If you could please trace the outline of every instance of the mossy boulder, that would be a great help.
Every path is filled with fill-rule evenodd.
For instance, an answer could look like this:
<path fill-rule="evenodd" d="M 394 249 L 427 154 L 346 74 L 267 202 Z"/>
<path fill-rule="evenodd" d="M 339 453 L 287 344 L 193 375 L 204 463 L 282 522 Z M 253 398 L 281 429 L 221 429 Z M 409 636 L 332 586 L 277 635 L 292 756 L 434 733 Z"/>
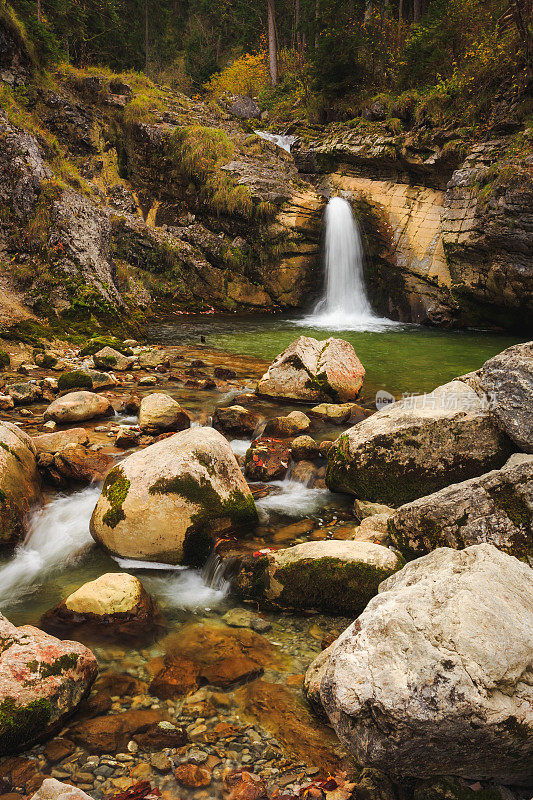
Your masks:
<path fill-rule="evenodd" d="M 201 427 L 185 430 L 130 455 L 108 473 L 91 520 L 91 532 L 96 541 L 113 554 L 125 558 L 173 564 L 184 563 L 199 565 L 204 563 L 212 549 L 216 538 L 223 532 L 237 533 L 250 530 L 257 521 L 257 511 L 250 491 L 227 440 L 213 428 Z"/>
<path fill-rule="evenodd" d="M 401 506 L 389 520 L 389 537 L 407 559 L 416 558 L 442 546 L 460 549 L 483 542 L 489 542 L 504 551 L 521 559 L 533 558 L 533 455 L 514 454 L 502 468 L 463 482 L 454 484 L 435 493 Z"/>
<path fill-rule="evenodd" d="M 0 350 L 0 371 L 10 368 L 11 363 L 9 353 L 1 348 Z"/>
<path fill-rule="evenodd" d="M 3 421 L 0 425 L 0 548 L 18 543 L 26 535 L 29 512 L 42 503 L 41 484 L 36 458 L 36 449 L 30 437 L 16 425 Z"/>
<path fill-rule="evenodd" d="M 410 397 L 390 405 L 349 429 L 338 438 L 328 452 L 327 485 L 332 491 L 346 492 L 368 501 L 387 504 L 394 507 L 439 490 L 452 483 L 480 475 L 489 470 L 501 467 L 514 449 L 510 439 L 496 424 L 490 414 L 488 406 L 469 386 L 458 380 L 436 388 L 431 394 Z"/>
<path fill-rule="evenodd" d="M 88 341 L 85 346 L 80 349 L 80 356 L 92 356 L 103 348 L 108 347 L 113 349 L 125 356 L 132 356 L 133 352 L 131 348 L 123 344 L 122 341 L 114 337 L 94 337 Z"/>
<path fill-rule="evenodd" d="M 17 628 L 0 614 L 0 755 L 5 755 L 30 746 L 37 740 L 46 737 L 48 733 L 58 728 L 69 714 L 73 713 L 89 689 L 97 674 L 97 662 L 92 652 L 83 645 L 73 641 L 61 641 L 31 626 Z"/>
<path fill-rule="evenodd" d="M 283 398 L 311 402 L 345 402 L 356 398 L 363 383 L 365 371 L 351 344 L 341 339 L 332 338 L 322 341 L 309 337 L 301 336 L 276 358 L 259 382 L 256 390 L 259 395 L 275 398 Z"/>
<path fill-rule="evenodd" d="M 62 373 L 58 379 L 58 388 L 60 392 L 69 392 L 75 389 L 85 389 L 90 391 L 94 388 L 92 376 L 85 370 L 76 370 Z"/>
<path fill-rule="evenodd" d="M 308 542 L 246 559 L 235 582 L 239 594 L 250 599 L 264 600 L 268 603 L 283 607 L 318 609 L 330 613 L 357 615 L 377 593 L 379 584 L 393 573 L 401 568 L 404 562 L 392 551 L 380 545 L 371 542 L 329 540 L 317 542 Z"/>
<path fill-rule="evenodd" d="M 94 366 L 100 369 L 106 370 L 125 371 L 130 368 L 131 363 L 131 359 L 125 356 L 119 351 L 111 347 L 107 346 L 97 351 L 93 356 Z"/>
<path fill-rule="evenodd" d="M 321 704 L 339 738 L 358 763 L 381 770 L 398 780 L 455 774 L 476 781 L 492 780 L 502 784 L 529 784 L 533 754 L 533 687 L 529 678 L 533 664 L 533 572 L 529 566 L 489 544 L 479 544 L 460 551 L 443 547 L 409 564 L 380 584 L 378 596 L 371 600 L 363 612 L 309 668 L 306 688 L 312 701 Z"/>

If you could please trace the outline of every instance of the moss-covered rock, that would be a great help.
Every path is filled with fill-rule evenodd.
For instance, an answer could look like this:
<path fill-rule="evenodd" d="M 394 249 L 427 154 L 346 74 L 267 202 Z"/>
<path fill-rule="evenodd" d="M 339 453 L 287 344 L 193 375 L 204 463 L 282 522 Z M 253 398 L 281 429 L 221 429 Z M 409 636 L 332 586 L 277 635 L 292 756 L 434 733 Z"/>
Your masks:
<path fill-rule="evenodd" d="M 93 379 L 87 371 L 83 370 L 73 370 L 75 371 L 66 372 L 61 374 L 58 379 L 58 387 L 61 392 L 68 392 L 77 389 L 85 389 L 91 391 L 93 388 Z"/>
<path fill-rule="evenodd" d="M 10 365 L 10 357 L 6 350 L 0 349 L 0 370 L 2 370 L 9 369 Z"/>
<path fill-rule="evenodd" d="M 123 557 L 174 564 L 185 563 L 201 565 L 207 558 L 220 531 L 242 532 L 257 523 L 257 511 L 250 491 L 227 441 L 221 434 L 210 428 L 194 428 L 180 432 L 128 457 L 108 473 L 91 521 L 91 532 L 94 538 L 109 551 Z"/>
<path fill-rule="evenodd" d="M 125 346 L 120 339 L 110 336 L 98 336 L 90 339 L 80 350 L 80 356 L 91 356 L 106 347 L 116 350 L 124 356 L 132 356 L 133 352 L 130 347 Z"/>
<path fill-rule="evenodd" d="M 27 531 L 28 517 L 30 510 L 42 502 L 41 483 L 36 460 L 36 448 L 29 436 L 14 424 L 4 421 L 0 426 L 0 548 L 18 543 L 25 535 Z"/>
<path fill-rule="evenodd" d="M 255 557 L 245 558 L 235 581 L 238 593 L 243 597 L 262 600 L 283 607 L 319 609 L 326 612 L 351 616 L 360 614 L 371 598 L 377 594 L 379 584 L 402 566 L 404 562 L 389 549 L 371 542 L 330 540 L 319 542 L 309 542 Z"/>

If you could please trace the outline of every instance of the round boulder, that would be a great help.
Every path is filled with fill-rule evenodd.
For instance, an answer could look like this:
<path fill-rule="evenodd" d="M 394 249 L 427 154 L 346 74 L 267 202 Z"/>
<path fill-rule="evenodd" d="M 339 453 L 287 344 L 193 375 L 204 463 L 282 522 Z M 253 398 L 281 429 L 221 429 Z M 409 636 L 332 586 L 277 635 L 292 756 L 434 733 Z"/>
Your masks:
<path fill-rule="evenodd" d="M 186 430 L 130 455 L 108 473 L 91 520 L 91 532 L 94 539 L 113 554 L 126 558 L 175 564 L 180 563 L 203 565 L 212 548 L 214 539 L 223 531 L 238 530 L 257 522 L 257 511 L 250 491 L 227 440 L 213 428 L 201 427 Z"/>
<path fill-rule="evenodd" d="M 180 431 L 190 427 L 190 419 L 187 413 L 173 398 L 166 394 L 157 392 L 149 395 L 143 398 L 140 405 L 139 418 L 139 425 L 142 431 L 146 433 L 154 433 L 174 431 Z"/>
<path fill-rule="evenodd" d="M 530 679 L 533 668 L 533 572 L 529 566 L 485 543 L 458 551 L 443 547 L 410 563 L 380 586 L 379 595 L 372 600 L 361 615 L 310 668 L 308 690 L 314 700 L 320 701 L 341 741 L 350 749 L 358 763 L 383 770 L 398 778 L 409 776 L 457 775 L 473 780 L 491 779 L 503 784 L 521 784 L 530 781 L 533 758 L 533 685 Z"/>
<path fill-rule="evenodd" d="M 27 531 L 28 514 L 31 509 L 42 502 L 40 475 L 37 468 L 36 449 L 30 437 L 21 429 L 13 423 L 3 422 L 0 425 L 0 545 L 4 546 L 14 544 L 23 539 Z"/>
<path fill-rule="evenodd" d="M 44 414 L 45 420 L 52 420 L 60 424 L 75 422 L 86 421 L 97 417 L 113 415 L 114 411 L 112 405 L 104 396 L 88 391 L 79 391 L 75 392 L 71 392 L 55 400 L 49 405 Z"/>

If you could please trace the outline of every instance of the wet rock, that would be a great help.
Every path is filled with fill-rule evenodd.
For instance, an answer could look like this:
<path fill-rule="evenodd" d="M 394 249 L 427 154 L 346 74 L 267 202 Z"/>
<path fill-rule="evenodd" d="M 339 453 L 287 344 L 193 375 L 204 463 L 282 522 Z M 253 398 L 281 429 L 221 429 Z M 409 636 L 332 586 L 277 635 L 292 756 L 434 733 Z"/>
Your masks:
<path fill-rule="evenodd" d="M 47 778 L 42 782 L 41 786 L 30 800 L 92 800 L 92 798 L 82 790 L 70 784 L 61 782 L 54 778 Z"/>
<path fill-rule="evenodd" d="M 0 427 L 0 546 L 12 545 L 23 539 L 27 531 L 28 515 L 31 510 L 42 503 L 41 482 L 37 467 L 35 446 L 29 436 L 17 426 L 9 422 L 1 422 Z"/>
<path fill-rule="evenodd" d="M 243 770 L 237 770 L 224 777 L 224 797 L 228 800 L 267 800 L 268 796 L 266 784 L 257 774 Z"/>
<path fill-rule="evenodd" d="M 250 491 L 226 439 L 211 428 L 199 427 L 180 432 L 126 458 L 109 472 L 91 520 L 91 531 L 93 538 L 111 552 L 126 558 L 173 563 L 203 564 L 212 548 L 217 529 L 236 531 L 257 522 L 257 511 Z"/>
<path fill-rule="evenodd" d="M 140 437 L 139 433 L 131 429 L 123 427 L 117 435 L 115 441 L 115 447 L 123 449 L 130 449 L 138 446 Z"/>
<path fill-rule="evenodd" d="M 186 411 L 172 398 L 166 394 L 162 393 L 153 393 L 143 398 L 141 402 L 139 416 L 139 425 L 142 431 L 146 433 L 155 433 L 173 431 L 181 431 L 190 427 L 190 418 Z"/>
<path fill-rule="evenodd" d="M 117 673 L 112 671 L 108 671 L 100 674 L 94 685 L 94 690 L 106 693 L 110 696 L 116 696 L 123 697 L 127 696 L 131 697 L 147 693 L 148 687 L 146 683 L 135 676 L 125 673 Z"/>
<path fill-rule="evenodd" d="M 141 398 L 137 394 L 132 394 L 125 398 L 122 404 L 122 410 L 126 413 L 133 415 L 138 415 L 140 408 L 141 402 Z"/>
<path fill-rule="evenodd" d="M 12 397 L 8 395 L 0 394 L 0 410 L 4 411 L 8 411 L 14 408 L 14 401 Z"/>
<path fill-rule="evenodd" d="M 290 479 L 307 487 L 313 487 L 317 485 L 318 473 L 318 469 L 312 461 L 301 460 L 294 465 L 291 471 Z"/>
<path fill-rule="evenodd" d="M 271 629 L 271 623 L 267 620 L 246 609 L 240 608 L 234 608 L 222 615 L 222 620 L 231 627 L 243 627 L 250 628 L 259 633 L 265 632 Z"/>
<path fill-rule="evenodd" d="M 47 630 L 58 631 L 66 629 L 87 629 L 116 638 L 122 636 L 137 638 L 147 634 L 155 634 L 162 625 L 162 619 L 154 602 L 137 578 L 126 573 L 108 573 L 83 585 L 53 609 L 43 615 L 42 624 Z"/>
<path fill-rule="evenodd" d="M 221 431 L 229 437 L 242 437 L 247 438 L 251 437 L 261 419 L 260 416 L 239 405 L 234 405 L 215 409 L 212 423 L 214 428 Z"/>
<path fill-rule="evenodd" d="M 87 484 L 103 480 L 106 473 L 115 462 L 112 456 L 90 450 L 79 444 L 69 444 L 54 455 L 53 468 L 60 476 L 68 482 Z"/>
<path fill-rule="evenodd" d="M 58 380 L 58 389 L 62 392 L 69 392 L 73 390 L 101 390 L 107 388 L 111 388 L 117 384 L 117 379 L 108 373 L 90 369 L 81 369 L 63 373 Z"/>
<path fill-rule="evenodd" d="M 353 534 L 350 538 L 356 541 L 370 541 L 387 547 L 394 544 L 390 536 L 389 527 L 389 523 L 392 517 L 392 509 L 384 513 L 374 514 L 363 519 L 359 526 L 354 528 Z"/>
<path fill-rule="evenodd" d="M 63 738 L 55 738 L 48 742 L 44 748 L 43 754 L 49 763 L 53 764 L 63 760 L 72 754 L 75 750 L 75 745 L 67 739 Z"/>
<path fill-rule="evenodd" d="M 131 364 L 131 359 L 123 355 L 118 351 L 108 346 L 106 346 L 93 355 L 93 359 L 95 367 L 102 370 L 121 371 L 127 371 Z"/>
<path fill-rule="evenodd" d="M 30 381 L 25 383 L 10 384 L 5 387 L 5 390 L 12 399 L 15 405 L 15 406 L 24 405 L 29 405 L 43 398 L 42 390 L 38 382 Z"/>
<path fill-rule="evenodd" d="M 231 380 L 236 378 L 236 372 L 232 369 L 218 366 L 214 368 L 214 377 L 223 380 Z"/>
<path fill-rule="evenodd" d="M 494 470 L 484 475 L 451 486 L 402 506 L 393 516 L 389 525 L 391 538 L 395 545 L 410 560 L 442 546 L 458 549 L 483 542 L 489 542 L 505 552 L 522 559 L 533 556 L 533 455 L 514 454 L 500 470 Z"/>
<path fill-rule="evenodd" d="M 319 456 L 319 445 L 309 436 L 302 435 L 295 438 L 291 443 L 290 452 L 292 459 L 296 461 L 309 460 L 313 460 Z"/>
<path fill-rule="evenodd" d="M 305 414 L 299 411 L 294 411 L 285 416 L 274 417 L 267 420 L 259 431 L 256 431 L 255 436 L 274 437 L 289 438 L 305 432 L 310 428 L 310 420 Z"/>
<path fill-rule="evenodd" d="M 335 403 L 322 403 L 312 408 L 308 413 L 312 416 L 337 425 L 341 425 L 349 421 L 356 410 L 362 408 L 354 403 L 333 404 Z M 361 414 L 361 418 L 369 416 L 369 412 Z M 365 411 L 363 408 L 361 412 Z"/>
<path fill-rule="evenodd" d="M 96 675 L 97 663 L 91 651 L 77 642 L 61 641 L 31 626 L 15 627 L 4 617 L 0 615 L 0 639 L 3 643 L 0 658 L 0 754 L 12 753 L 21 747 L 27 747 L 36 740 L 45 736 L 53 729 L 58 728 L 67 716 L 73 712 L 89 689 Z"/>
<path fill-rule="evenodd" d="M 150 375 L 140 378 L 138 382 L 139 386 L 152 386 L 157 384 L 157 377 L 154 375 Z"/>
<path fill-rule="evenodd" d="M 491 413 L 505 432 L 521 450 L 533 454 L 533 422 L 531 410 L 531 399 L 533 395 L 533 341 L 508 348 L 486 362 L 478 372 L 479 385 L 491 400 Z"/>
<path fill-rule="evenodd" d="M 290 453 L 288 444 L 282 440 L 265 437 L 254 440 L 246 453 L 244 471 L 246 476 L 249 480 L 258 482 L 275 480 L 283 478 L 288 470 Z"/>
<path fill-rule="evenodd" d="M 347 492 L 370 501 L 396 506 L 440 489 L 454 482 L 466 479 L 503 465 L 512 451 L 511 441 L 495 425 L 486 406 L 473 389 L 459 381 L 453 381 L 434 390 L 431 394 L 412 397 L 392 404 L 343 433 L 328 454 L 327 485 L 333 491 Z"/>
<path fill-rule="evenodd" d="M 267 601 L 281 607 L 314 608 L 329 612 L 348 615 L 360 613 L 371 598 L 377 594 L 379 584 L 390 575 L 401 568 L 402 562 L 392 551 L 380 545 L 369 542 L 329 540 L 299 544 L 285 549 L 245 558 L 241 569 L 235 580 L 236 589 L 240 596 Z"/>
<path fill-rule="evenodd" d="M 170 360 L 167 354 L 163 351 L 152 349 L 143 351 L 138 356 L 139 366 L 143 369 L 154 369 L 159 366 L 170 366 Z"/>
<path fill-rule="evenodd" d="M 77 744 L 92 753 L 110 753 L 125 752 L 128 743 L 136 733 L 140 733 L 146 730 L 152 725 L 166 720 L 164 712 L 154 709 L 136 709 L 115 714 L 98 717 L 80 722 L 70 726 L 65 735 Z"/>
<path fill-rule="evenodd" d="M 46 420 L 51 419 L 61 424 L 84 421 L 103 416 L 109 416 L 114 414 L 113 408 L 108 400 L 104 396 L 87 391 L 78 391 L 69 393 L 55 400 L 49 405 L 44 414 Z"/>
<path fill-rule="evenodd" d="M 177 782 L 183 787 L 192 789 L 206 787 L 211 783 L 212 778 L 211 771 L 206 767 L 187 763 L 181 764 L 175 769 L 174 774 Z"/>
<path fill-rule="evenodd" d="M 184 658 L 177 656 L 166 658 L 163 668 L 156 674 L 150 686 L 150 693 L 162 699 L 170 699 L 176 697 L 180 697 L 195 692 L 199 685 L 200 679 L 200 669 L 198 665 L 189 659 Z"/>
<path fill-rule="evenodd" d="M 357 519 L 361 521 L 368 517 L 380 514 L 390 514 L 394 513 L 394 509 L 383 504 L 375 503 L 356 499 L 354 502 L 354 512 Z"/>
<path fill-rule="evenodd" d="M 240 683 L 253 680 L 261 675 L 263 671 L 262 667 L 253 659 L 243 655 L 237 655 L 222 659 L 212 664 L 204 666 L 201 671 L 201 676 L 208 684 L 223 688 L 227 688 L 236 683 Z"/>
<path fill-rule="evenodd" d="M 269 397 L 280 397 L 311 402 L 328 401 L 339 402 L 352 400 L 358 395 L 364 379 L 365 371 L 352 346 L 344 340 L 331 338 L 322 342 L 302 335 L 278 356 L 258 383 L 257 393 Z"/>
<path fill-rule="evenodd" d="M 89 441 L 88 433 L 85 429 L 80 427 L 32 437 L 32 440 L 38 454 L 43 453 L 49 453 L 53 454 L 57 453 L 69 445 L 87 445 Z"/>
<path fill-rule="evenodd" d="M 359 763 L 385 770 L 389 775 L 426 777 L 451 773 L 477 780 L 492 779 L 505 783 L 526 783 L 530 777 L 532 750 L 531 683 L 523 679 L 531 669 L 533 618 L 533 573 L 530 567 L 486 543 L 457 551 L 443 547 L 413 562 L 381 584 L 380 593 L 349 628 L 321 656 L 320 700 L 342 742 L 349 748 Z"/>
<path fill-rule="evenodd" d="M 160 721 L 149 726 L 147 730 L 134 735 L 133 740 L 138 746 L 140 751 L 149 752 L 159 751 L 167 748 L 179 748 L 186 744 L 187 740 L 187 735 L 186 731 L 167 721 Z"/>
<path fill-rule="evenodd" d="M 150 765 L 159 772 L 165 774 L 169 773 L 172 768 L 172 763 L 168 757 L 162 752 L 160 753 L 153 753 L 150 758 Z"/>

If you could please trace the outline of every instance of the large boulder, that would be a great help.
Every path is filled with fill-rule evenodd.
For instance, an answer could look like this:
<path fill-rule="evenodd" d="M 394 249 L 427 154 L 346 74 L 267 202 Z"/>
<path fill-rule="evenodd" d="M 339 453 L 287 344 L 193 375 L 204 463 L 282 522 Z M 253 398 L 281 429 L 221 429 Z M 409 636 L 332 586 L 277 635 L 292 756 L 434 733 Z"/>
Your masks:
<path fill-rule="evenodd" d="M 533 386 L 533 341 L 510 347 L 486 362 L 477 373 L 481 389 L 490 397 L 491 411 L 502 428 L 521 450 L 533 454 L 533 417 L 532 408 Z"/>
<path fill-rule="evenodd" d="M 74 711 L 87 693 L 97 673 L 97 661 L 90 650 L 77 642 L 59 640 L 32 626 L 16 627 L 0 614 L 0 755 L 11 753 L 22 747 L 28 747 L 36 740 L 61 727 L 63 720 Z"/>
<path fill-rule="evenodd" d="M 65 393 L 75 390 L 93 390 L 97 391 L 107 388 L 111 388 L 118 383 L 117 379 L 111 374 L 91 369 L 81 369 L 62 373 L 58 380 L 58 390 Z"/>
<path fill-rule="evenodd" d="M 131 366 L 131 359 L 109 346 L 106 346 L 93 355 L 94 366 L 103 370 L 125 371 Z"/>
<path fill-rule="evenodd" d="M 23 539 L 27 531 L 28 516 L 32 508 L 42 502 L 41 483 L 37 466 L 35 446 L 29 436 L 21 429 L 12 423 L 2 422 L 0 426 L 0 547 L 14 544 Z"/>
<path fill-rule="evenodd" d="M 49 405 L 44 414 L 45 420 L 51 420 L 62 424 L 66 423 L 86 421 L 97 417 L 113 415 L 114 411 L 112 405 L 104 396 L 88 391 L 71 392 L 55 400 Z"/>
<path fill-rule="evenodd" d="M 153 393 L 143 398 L 141 402 L 139 416 L 139 425 L 144 432 L 149 433 L 153 433 L 173 431 L 180 431 L 190 427 L 190 419 L 186 411 L 173 398 L 166 394 L 162 393 Z"/>
<path fill-rule="evenodd" d="M 46 464 L 45 469 L 60 476 L 59 485 L 63 482 L 87 484 L 102 481 L 114 462 L 113 456 L 86 448 L 82 445 L 70 444 L 54 455 L 52 464 Z M 42 455 L 39 462 L 41 464 Z"/>
<path fill-rule="evenodd" d="M 251 481 L 269 481 L 283 478 L 286 474 L 289 466 L 290 452 L 288 443 L 284 441 L 267 437 L 261 437 L 254 440 L 246 452 L 244 468 L 246 477 Z"/>
<path fill-rule="evenodd" d="M 239 405 L 221 407 L 215 409 L 212 422 L 214 428 L 223 432 L 228 436 L 236 438 L 243 437 L 250 438 L 261 419 L 259 415 Z"/>
<path fill-rule="evenodd" d="M 340 402 L 352 400 L 357 397 L 363 383 L 365 371 L 352 346 L 344 340 L 332 338 L 322 341 L 301 335 L 282 353 L 278 356 L 260 380 L 257 387 L 257 393 L 267 397 L 292 399 L 311 402 L 329 401 Z"/>
<path fill-rule="evenodd" d="M 88 444 L 89 440 L 88 434 L 85 428 L 73 428 L 62 431 L 39 435 L 31 438 L 38 454 L 45 453 L 54 454 L 60 451 L 68 445 L 84 445 Z"/>
<path fill-rule="evenodd" d="M 43 616 L 42 625 L 46 630 L 60 635 L 66 630 L 80 629 L 101 635 L 106 634 L 112 637 L 142 638 L 147 634 L 155 635 L 162 624 L 162 619 L 156 605 L 139 580 L 135 576 L 124 573 L 107 573 L 83 585 L 58 605 Z"/>
<path fill-rule="evenodd" d="M 121 557 L 174 564 L 180 563 L 201 564 L 205 561 L 219 532 L 225 530 L 239 530 L 257 521 L 257 511 L 250 491 L 227 440 L 213 428 L 199 427 L 183 431 L 129 456 L 109 472 L 91 520 L 91 532 L 96 541 L 112 553 Z"/>
<path fill-rule="evenodd" d="M 533 667 L 533 572 L 529 566 L 485 543 L 458 551 L 442 547 L 408 565 L 381 584 L 378 596 L 371 600 L 364 612 L 319 658 L 308 675 L 307 688 L 313 700 L 320 701 L 341 741 L 352 751 L 358 763 L 384 770 L 396 777 L 409 776 L 456 775 L 475 780 L 493 779 L 504 784 L 530 781 L 533 756 L 533 686 L 530 678 Z"/>
<path fill-rule="evenodd" d="M 512 443 L 491 418 L 487 405 L 472 388 L 460 381 L 453 381 L 436 389 L 430 394 L 410 397 L 390 405 L 346 431 L 328 452 L 327 485 L 331 490 L 350 493 L 362 499 L 396 506 L 440 489 L 454 482 L 464 480 L 502 466 L 513 450 Z"/>
<path fill-rule="evenodd" d="M 257 600 L 262 599 L 281 607 L 310 608 L 347 615 L 358 614 L 377 593 L 379 584 L 403 565 L 403 560 L 386 547 L 371 542 L 328 540 L 315 542 L 307 542 L 283 549 L 244 558 L 234 582 L 235 588 L 241 597 Z"/>
<path fill-rule="evenodd" d="M 446 546 L 458 549 L 484 542 L 493 544 L 503 551 L 522 559 L 533 556 L 533 455 L 514 454 L 502 468 L 448 487 L 400 507 L 389 522 L 389 536 L 407 559 L 415 558 L 441 546 Z"/>

